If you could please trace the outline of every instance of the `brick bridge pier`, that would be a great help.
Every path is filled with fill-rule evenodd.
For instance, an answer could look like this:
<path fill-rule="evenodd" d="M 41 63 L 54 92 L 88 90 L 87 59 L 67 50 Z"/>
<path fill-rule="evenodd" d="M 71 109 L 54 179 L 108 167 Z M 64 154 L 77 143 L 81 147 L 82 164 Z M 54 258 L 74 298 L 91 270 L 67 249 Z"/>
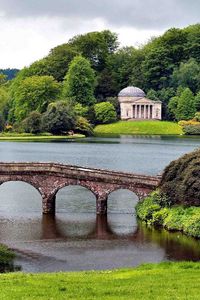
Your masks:
<path fill-rule="evenodd" d="M 155 189 L 159 184 L 160 180 L 160 176 L 149 176 L 129 173 L 112 171 L 68 165 L 66 165 L 55 163 L 0 163 L 0 185 L 9 181 L 23 181 L 33 186 L 38 190 L 42 197 L 43 214 L 55 214 L 55 204 L 57 192 L 63 187 L 71 185 L 79 185 L 88 189 L 96 196 L 96 213 L 102 215 L 107 213 L 107 203 L 108 195 L 112 192 L 119 189 L 127 189 L 135 193 L 139 199 L 142 199 Z"/>

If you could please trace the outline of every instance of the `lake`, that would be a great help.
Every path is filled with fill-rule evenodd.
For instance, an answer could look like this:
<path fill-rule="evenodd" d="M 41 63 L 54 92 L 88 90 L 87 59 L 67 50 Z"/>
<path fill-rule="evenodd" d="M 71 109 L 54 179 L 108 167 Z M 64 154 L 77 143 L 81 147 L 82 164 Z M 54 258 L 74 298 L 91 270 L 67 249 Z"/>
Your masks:
<path fill-rule="evenodd" d="M 108 216 L 95 216 L 95 196 L 83 187 L 73 186 L 66 187 L 58 192 L 56 200 L 56 216 L 42 216 L 41 201 L 41 196 L 34 188 L 24 182 L 9 182 L 0 186 L 1 192 L 0 215 L 0 242 L 6 244 L 17 252 L 16 263 L 22 266 L 22 270 L 26 272 L 47 272 L 73 270 L 104 269 L 135 266 L 144 262 L 159 262 L 165 260 L 192 260 L 196 261 L 200 259 L 200 241 L 187 237 L 179 233 L 173 233 L 148 227 L 136 220 L 134 208 L 138 200 L 136 195 L 126 190 L 119 190 L 110 194 L 108 201 Z M 80 140 L 61 142 L 0 142 L 0 157 L 2 162 L 55 162 L 122 171 L 153 175 L 160 174 L 168 163 L 185 153 L 200 147 L 200 138 L 196 137 L 170 136 L 122 136 L 118 138 L 89 138 Z"/>

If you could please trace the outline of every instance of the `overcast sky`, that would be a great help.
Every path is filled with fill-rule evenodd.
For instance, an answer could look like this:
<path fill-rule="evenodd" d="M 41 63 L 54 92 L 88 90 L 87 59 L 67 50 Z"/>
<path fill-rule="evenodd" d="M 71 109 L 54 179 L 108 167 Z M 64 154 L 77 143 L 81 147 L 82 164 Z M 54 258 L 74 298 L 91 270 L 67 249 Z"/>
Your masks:
<path fill-rule="evenodd" d="M 67 42 L 69 38 L 80 33 L 84 33 L 97 30 L 109 29 L 119 34 L 119 39 L 121 46 L 132 45 L 136 46 L 147 41 L 150 37 L 160 35 L 167 29 L 171 27 L 183 27 L 200 21 L 200 0 L 0 0 L 0 68 L 14 67 L 21 68 L 47 55 L 50 49 L 59 44 Z"/>

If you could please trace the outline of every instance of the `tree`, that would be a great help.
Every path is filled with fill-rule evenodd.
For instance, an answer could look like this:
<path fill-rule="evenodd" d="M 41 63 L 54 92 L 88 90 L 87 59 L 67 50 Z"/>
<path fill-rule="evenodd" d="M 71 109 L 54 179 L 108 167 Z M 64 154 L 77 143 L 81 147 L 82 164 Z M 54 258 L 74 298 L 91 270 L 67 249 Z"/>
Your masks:
<path fill-rule="evenodd" d="M 103 102 L 96 104 L 94 107 L 95 114 L 96 120 L 97 123 L 101 123 L 103 124 L 110 123 L 116 121 L 117 117 L 117 115 L 114 107 L 113 104 L 112 104 L 108 102 Z"/>
<path fill-rule="evenodd" d="M 179 68 L 174 70 L 173 74 L 172 75 L 172 81 L 173 85 L 178 87 L 179 86 L 186 87 L 184 88 L 188 87 L 193 91 L 191 92 L 196 93 L 200 88 L 200 66 L 196 61 L 195 59 L 191 58 L 190 60 L 185 63 L 181 63 Z"/>
<path fill-rule="evenodd" d="M 158 92 L 154 91 L 156 90 L 150 89 L 147 94 L 147 98 L 152 99 L 150 100 L 158 101 L 159 99 Z"/>
<path fill-rule="evenodd" d="M 200 90 L 197 95 L 195 97 L 195 103 L 196 109 L 199 113 L 200 111 Z"/>
<path fill-rule="evenodd" d="M 170 57 L 168 48 L 160 47 L 158 48 L 153 48 L 146 54 L 145 59 L 142 65 L 142 69 L 144 76 L 146 90 L 152 88 L 156 90 L 163 88 L 166 88 L 169 84 L 169 80 L 171 73 L 172 75 L 173 67 L 173 63 L 171 58 Z"/>
<path fill-rule="evenodd" d="M 82 117 L 78 117 L 76 121 L 76 123 L 75 128 L 76 132 L 83 134 L 87 136 L 92 136 L 94 134 L 93 129 L 91 125 L 86 118 Z"/>
<path fill-rule="evenodd" d="M 21 81 L 15 90 L 13 95 L 14 101 L 13 103 L 14 107 L 14 114 L 17 121 L 19 122 L 26 118 L 31 111 L 37 111 L 41 113 L 45 112 L 49 103 L 55 100 L 58 96 L 60 92 L 60 85 L 56 82 L 52 76 L 31 76 L 33 77 L 28 77 Z"/>
<path fill-rule="evenodd" d="M 179 99 L 179 97 L 177 96 L 175 96 L 171 98 L 168 104 L 168 108 L 171 115 L 171 118 L 175 120 L 177 116 L 177 110 Z"/>
<path fill-rule="evenodd" d="M 176 119 L 179 120 L 187 120 L 193 118 L 195 114 L 196 110 L 195 104 L 195 100 L 194 96 L 192 92 L 189 88 L 186 88 L 181 94 L 179 98 L 178 103 L 176 115 Z"/>
<path fill-rule="evenodd" d="M 37 134 L 41 132 L 42 126 L 42 117 L 40 113 L 36 111 L 34 111 L 29 114 L 29 116 L 21 123 L 23 123 L 23 127 L 25 132 L 30 133 Z"/>
<path fill-rule="evenodd" d="M 90 62 L 92 67 L 97 71 L 101 71 L 105 68 L 108 57 L 115 52 L 119 45 L 117 40 L 118 38 L 116 33 L 112 33 L 112 32 L 108 30 L 103 30 L 105 31 L 97 32 L 90 32 L 86 34 L 82 35 L 78 35 L 69 40 L 68 44 L 71 46 L 84 57 L 88 59 Z"/>
<path fill-rule="evenodd" d="M 61 100 L 53 103 L 50 103 L 47 110 L 43 115 L 42 120 L 44 130 L 45 130 L 52 133 L 53 134 L 60 134 L 65 133 L 70 130 L 74 130 L 76 121 L 76 116 L 72 106 L 66 101 Z"/>
<path fill-rule="evenodd" d="M 73 98 L 75 102 L 80 103 L 85 106 L 88 106 L 94 104 L 95 100 L 94 95 L 95 83 L 96 83 L 94 71 L 92 69 L 88 60 L 81 56 L 76 56 L 73 60 L 70 65 L 69 70 L 65 78 L 63 85 L 63 97 L 69 97 Z"/>

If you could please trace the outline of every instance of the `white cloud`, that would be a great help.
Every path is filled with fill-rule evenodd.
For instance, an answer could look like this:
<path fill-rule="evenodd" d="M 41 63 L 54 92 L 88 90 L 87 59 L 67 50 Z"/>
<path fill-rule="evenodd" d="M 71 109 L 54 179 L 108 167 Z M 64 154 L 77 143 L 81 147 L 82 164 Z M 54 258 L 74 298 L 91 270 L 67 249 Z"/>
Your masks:
<path fill-rule="evenodd" d="M 196 0 L 161 0 L 76 0 L 0 0 L 0 68 L 13 67 L 21 68 L 48 54 L 49 50 L 59 44 L 66 43 L 68 39 L 77 34 L 98 30 L 109 29 L 115 32 L 119 33 L 119 40 L 122 45 L 137 45 L 145 42 L 153 36 L 160 35 L 166 29 L 170 27 L 183 27 L 199 21 L 200 0 Z"/>
<path fill-rule="evenodd" d="M 42 17 L 38 18 L 14 19 L 6 20 L 3 18 L 0 19 L 0 68 L 21 68 L 28 65 L 34 61 L 39 59 L 47 55 L 50 49 L 60 44 L 65 43 L 76 34 L 85 33 L 91 31 L 107 29 L 109 27 L 104 20 L 100 19 L 88 20 L 83 21 L 79 19 L 70 19 L 66 20 L 62 18 L 57 18 Z M 110 27 L 110 30 L 119 33 L 119 40 L 122 46 L 131 45 L 137 45 L 144 42 L 153 35 L 158 35 L 161 31 L 151 30 L 139 30 L 129 27 L 124 27 L 120 28 Z"/>

